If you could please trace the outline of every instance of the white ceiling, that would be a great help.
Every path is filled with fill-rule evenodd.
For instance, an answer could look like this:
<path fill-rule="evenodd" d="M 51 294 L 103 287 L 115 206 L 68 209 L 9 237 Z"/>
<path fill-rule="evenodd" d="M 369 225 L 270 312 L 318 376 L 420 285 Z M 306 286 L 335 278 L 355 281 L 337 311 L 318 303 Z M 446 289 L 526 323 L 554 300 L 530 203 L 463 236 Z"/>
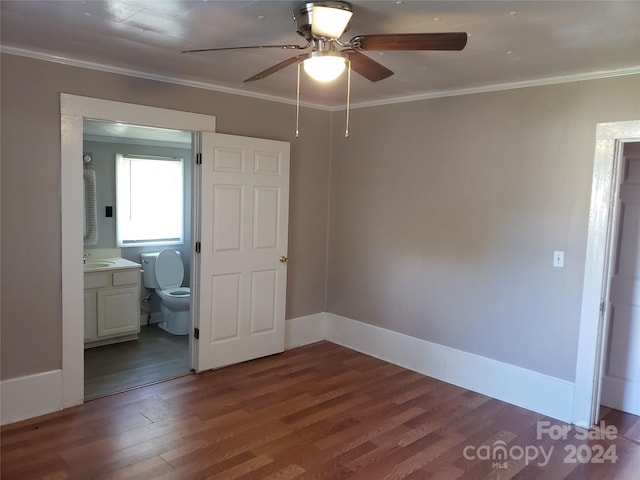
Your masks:
<path fill-rule="evenodd" d="M 351 101 L 355 106 L 458 93 L 640 72 L 640 0 L 582 1 L 410 1 L 352 1 L 354 15 L 344 41 L 358 34 L 464 31 L 470 35 L 467 46 L 462 52 L 366 52 L 369 56 L 396 72 L 389 78 L 373 84 L 354 73 Z M 17 1 L 1 0 L 1 51 L 189 84 L 222 90 L 294 101 L 296 88 L 296 67 L 291 66 L 265 79 L 245 84 L 243 80 L 295 54 L 291 51 L 271 49 L 182 54 L 185 49 L 263 44 L 304 44 L 304 39 L 296 34 L 291 12 L 304 2 L 257 0 L 214 1 L 200 0 Z M 327 86 L 303 77 L 301 88 L 302 103 L 334 108 L 345 104 L 346 80 L 344 76 Z"/>

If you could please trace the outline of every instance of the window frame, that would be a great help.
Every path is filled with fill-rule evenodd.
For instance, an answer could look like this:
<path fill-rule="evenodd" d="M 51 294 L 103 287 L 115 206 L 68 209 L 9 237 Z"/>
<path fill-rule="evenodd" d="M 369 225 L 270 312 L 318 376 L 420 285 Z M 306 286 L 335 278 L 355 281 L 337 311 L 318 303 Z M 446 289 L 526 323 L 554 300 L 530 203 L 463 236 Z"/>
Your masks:
<path fill-rule="evenodd" d="M 183 245 L 185 240 L 184 223 L 184 213 L 185 203 L 184 196 L 185 192 L 184 179 L 184 169 L 185 167 L 184 158 L 179 157 L 138 154 L 116 153 L 115 160 L 116 216 L 115 222 L 116 238 L 116 244 L 118 248 L 140 247 L 166 245 Z M 128 235 L 125 227 L 124 229 L 123 217 L 119 214 L 126 210 L 131 204 L 131 195 L 128 195 L 129 201 L 123 202 L 120 176 L 119 172 L 123 160 L 164 161 L 177 162 L 180 166 L 179 183 L 180 195 L 175 197 L 179 199 L 180 204 L 179 215 L 179 234 L 177 237 L 157 238 L 141 238 L 137 240 L 122 238 Z"/>

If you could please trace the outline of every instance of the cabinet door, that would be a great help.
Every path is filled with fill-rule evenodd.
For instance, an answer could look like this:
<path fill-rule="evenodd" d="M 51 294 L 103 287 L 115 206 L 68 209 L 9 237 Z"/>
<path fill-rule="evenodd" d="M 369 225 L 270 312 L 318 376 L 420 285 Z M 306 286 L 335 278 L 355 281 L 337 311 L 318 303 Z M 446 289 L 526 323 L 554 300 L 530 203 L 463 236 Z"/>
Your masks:
<path fill-rule="evenodd" d="M 129 288 L 102 290 L 97 293 L 98 320 L 97 324 L 98 336 L 102 337 L 107 336 L 135 333 L 139 331 L 139 306 L 138 291 L 137 287 L 127 287 Z"/>
<path fill-rule="evenodd" d="M 92 341 L 97 339 L 97 300 L 96 291 L 84 291 L 84 341 Z"/>

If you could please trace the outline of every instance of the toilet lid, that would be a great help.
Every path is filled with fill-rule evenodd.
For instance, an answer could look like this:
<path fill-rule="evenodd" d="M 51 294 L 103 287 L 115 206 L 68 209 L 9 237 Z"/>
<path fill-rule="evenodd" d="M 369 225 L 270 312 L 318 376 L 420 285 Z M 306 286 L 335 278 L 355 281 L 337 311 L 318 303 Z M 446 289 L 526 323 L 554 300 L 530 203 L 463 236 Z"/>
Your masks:
<path fill-rule="evenodd" d="M 163 249 L 158 255 L 155 266 L 156 279 L 161 289 L 165 289 L 175 287 L 180 287 L 182 283 L 184 274 L 184 269 L 183 264 L 179 255 L 177 252 L 171 249 Z"/>

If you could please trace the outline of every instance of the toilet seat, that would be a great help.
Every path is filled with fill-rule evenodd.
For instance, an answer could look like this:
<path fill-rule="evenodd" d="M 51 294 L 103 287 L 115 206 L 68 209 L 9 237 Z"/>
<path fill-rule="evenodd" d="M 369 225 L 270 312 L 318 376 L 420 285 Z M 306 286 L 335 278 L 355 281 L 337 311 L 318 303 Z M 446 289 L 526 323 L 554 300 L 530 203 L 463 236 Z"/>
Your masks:
<path fill-rule="evenodd" d="M 191 301 L 189 287 L 174 287 L 166 289 L 156 289 L 156 292 L 161 300 L 162 304 L 161 307 L 164 306 L 175 312 L 179 312 L 189 310 Z"/>
<path fill-rule="evenodd" d="M 190 287 L 173 287 L 171 288 L 162 289 L 161 292 L 165 295 L 175 298 L 184 298 L 190 296 Z"/>
<path fill-rule="evenodd" d="M 169 249 L 164 249 L 158 254 L 155 266 L 155 273 L 158 284 L 162 290 L 181 287 L 184 275 L 184 267 L 179 254 L 175 250 Z"/>

